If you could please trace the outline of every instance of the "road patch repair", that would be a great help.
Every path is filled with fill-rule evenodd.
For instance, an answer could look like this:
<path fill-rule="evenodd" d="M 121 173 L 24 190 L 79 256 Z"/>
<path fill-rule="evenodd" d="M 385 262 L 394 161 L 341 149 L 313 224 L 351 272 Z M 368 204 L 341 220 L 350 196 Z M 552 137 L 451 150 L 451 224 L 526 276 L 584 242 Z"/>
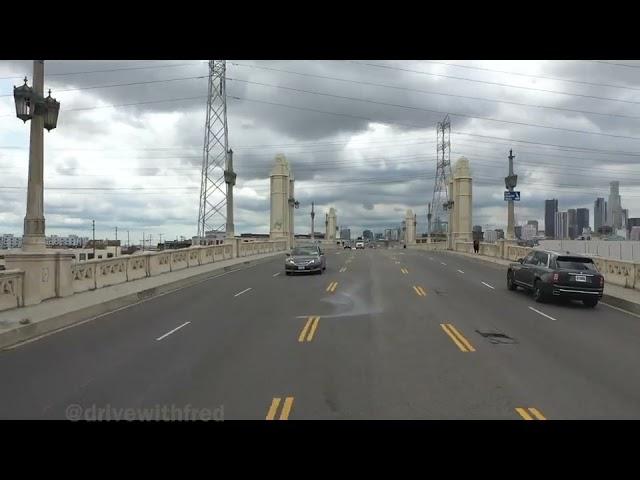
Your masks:
<path fill-rule="evenodd" d="M 475 331 L 484 338 L 488 340 L 493 344 L 517 344 L 518 342 L 517 340 L 509 336 L 504 333 L 494 330 L 480 330 L 476 329 Z"/>

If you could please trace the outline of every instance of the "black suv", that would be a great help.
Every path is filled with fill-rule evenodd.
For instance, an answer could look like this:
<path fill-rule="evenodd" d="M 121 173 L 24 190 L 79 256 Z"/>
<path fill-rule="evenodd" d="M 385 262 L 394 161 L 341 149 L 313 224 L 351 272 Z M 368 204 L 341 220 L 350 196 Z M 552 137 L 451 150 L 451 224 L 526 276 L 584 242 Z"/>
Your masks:
<path fill-rule="evenodd" d="M 510 264 L 507 273 L 507 286 L 509 290 L 516 290 L 520 286 L 533 291 L 534 299 L 539 303 L 554 297 L 562 297 L 582 300 L 585 306 L 595 307 L 603 295 L 604 283 L 604 276 L 598 272 L 592 259 L 584 256 L 545 250 L 534 250 L 526 257 Z"/>

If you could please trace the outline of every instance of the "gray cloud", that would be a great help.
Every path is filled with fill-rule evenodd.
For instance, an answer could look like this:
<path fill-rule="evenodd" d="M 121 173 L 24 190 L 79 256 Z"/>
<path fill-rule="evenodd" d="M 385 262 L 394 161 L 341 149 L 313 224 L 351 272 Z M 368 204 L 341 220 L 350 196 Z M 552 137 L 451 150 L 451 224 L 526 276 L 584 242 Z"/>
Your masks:
<path fill-rule="evenodd" d="M 506 224 L 506 208 L 501 198 L 509 148 L 514 149 L 522 199 L 516 210 L 518 220 L 543 219 L 544 198 L 560 198 L 560 208 L 591 207 L 596 196 L 606 196 L 610 180 L 620 180 L 624 206 L 635 216 L 639 208 L 640 176 L 635 172 L 640 155 L 640 140 L 566 132 L 559 128 L 637 137 L 640 120 L 514 105 L 366 85 L 236 65 L 243 64 L 456 95 L 637 117 L 637 104 L 555 94 L 419 74 L 401 69 L 417 70 L 486 81 L 640 102 L 640 91 L 577 84 L 418 62 L 370 62 L 394 67 L 384 69 L 343 61 L 240 61 L 228 63 L 228 94 L 245 100 L 228 99 L 229 146 L 233 148 L 238 187 L 236 220 L 238 231 L 265 231 L 268 227 L 268 175 L 277 152 L 287 155 L 297 180 L 296 194 L 302 205 L 295 217 L 302 232 L 310 228 L 309 206 L 313 200 L 321 217 L 330 206 L 338 208 L 340 225 L 378 230 L 398 225 L 408 207 L 418 214 L 418 231 L 426 230 L 426 204 L 431 200 L 435 169 L 435 125 L 444 115 L 419 109 L 452 113 L 452 160 L 464 154 L 470 161 L 474 176 L 474 224 Z M 46 63 L 46 85 L 62 103 L 59 128 L 46 135 L 45 185 L 59 187 L 142 188 L 151 190 L 99 190 L 92 194 L 75 191 L 47 191 L 45 196 L 48 227 L 73 232 L 75 222 L 107 224 L 190 236 L 195 228 L 204 127 L 205 98 L 125 107 L 73 111 L 78 108 L 205 96 L 207 80 L 199 79 L 74 91 L 65 90 L 107 84 L 140 82 L 206 75 L 207 65 L 192 61 L 102 62 L 51 61 Z M 508 62 L 452 61 L 459 64 L 640 88 L 636 70 L 584 61 Z M 0 149 L 0 168 L 11 168 L 9 181 L 24 187 L 28 146 L 24 141 L 26 128 L 14 118 L 0 118 L 1 144 L 24 146 L 24 151 Z M 0 231 L 20 232 L 24 213 L 24 191 L 1 190 Z M 55 73 L 185 63 L 195 65 L 62 76 Z M 2 76 L 31 74 L 31 62 L 0 62 Z M 380 102 L 367 103 L 256 84 L 267 84 Z M 248 99 L 339 113 L 352 116 L 331 115 L 248 101 Z M 510 120 L 521 124 L 494 122 L 455 114 Z M 555 128 L 538 128 L 526 124 L 546 125 Z M 413 108 L 400 108 L 379 103 L 403 105 Z"/>

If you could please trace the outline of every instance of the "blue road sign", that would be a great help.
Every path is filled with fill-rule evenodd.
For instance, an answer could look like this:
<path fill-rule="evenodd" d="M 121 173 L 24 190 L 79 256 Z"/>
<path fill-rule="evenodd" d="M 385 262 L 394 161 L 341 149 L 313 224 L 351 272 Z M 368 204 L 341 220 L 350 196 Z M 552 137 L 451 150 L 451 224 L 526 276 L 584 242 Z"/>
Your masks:
<path fill-rule="evenodd" d="M 514 192 L 509 191 L 505 191 L 504 194 L 504 200 L 507 201 L 511 200 L 516 201 L 520 201 L 520 192 L 518 191 L 512 191 Z"/>

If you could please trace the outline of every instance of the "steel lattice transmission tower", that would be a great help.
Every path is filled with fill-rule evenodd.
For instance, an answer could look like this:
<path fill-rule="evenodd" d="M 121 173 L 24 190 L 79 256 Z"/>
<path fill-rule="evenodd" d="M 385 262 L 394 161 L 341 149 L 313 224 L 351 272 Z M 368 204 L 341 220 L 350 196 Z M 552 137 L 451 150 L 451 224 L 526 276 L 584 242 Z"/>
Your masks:
<path fill-rule="evenodd" d="M 443 121 L 437 123 L 437 147 L 436 164 L 437 162 L 435 181 L 431 206 L 431 214 L 429 220 L 431 233 L 441 234 L 446 233 L 447 230 L 444 225 L 444 216 L 446 212 L 451 206 L 449 197 L 448 186 L 451 175 L 451 168 L 450 151 L 451 147 L 450 136 L 451 126 L 448 114 Z"/>
<path fill-rule="evenodd" d="M 229 170 L 230 153 L 228 149 L 228 137 L 225 75 L 226 71 L 226 60 L 209 60 L 208 96 L 205 129 L 198 222 L 198 236 L 201 240 L 205 238 L 207 231 L 223 232 L 227 233 L 227 188 L 225 184 L 225 170 Z"/>

